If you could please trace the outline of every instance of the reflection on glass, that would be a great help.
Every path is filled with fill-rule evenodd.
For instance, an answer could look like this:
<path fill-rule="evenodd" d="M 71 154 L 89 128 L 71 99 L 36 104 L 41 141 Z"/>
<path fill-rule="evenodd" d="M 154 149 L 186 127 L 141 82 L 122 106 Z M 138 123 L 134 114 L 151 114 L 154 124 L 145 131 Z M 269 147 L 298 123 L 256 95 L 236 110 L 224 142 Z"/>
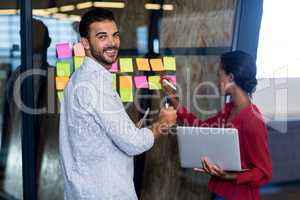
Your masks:
<path fill-rule="evenodd" d="M 13 197 L 19 199 L 22 197 L 22 162 L 21 139 L 21 115 L 20 111 L 15 104 L 13 100 L 13 89 L 14 81 L 17 76 L 15 72 L 16 68 L 20 65 L 20 37 L 19 33 L 20 27 L 20 16 L 13 14 L 2 15 L 1 13 L 0 18 L 1 27 L 0 30 L 0 83 L 0 108 L 1 140 L 0 163 L 0 190 L 1 196 Z"/>

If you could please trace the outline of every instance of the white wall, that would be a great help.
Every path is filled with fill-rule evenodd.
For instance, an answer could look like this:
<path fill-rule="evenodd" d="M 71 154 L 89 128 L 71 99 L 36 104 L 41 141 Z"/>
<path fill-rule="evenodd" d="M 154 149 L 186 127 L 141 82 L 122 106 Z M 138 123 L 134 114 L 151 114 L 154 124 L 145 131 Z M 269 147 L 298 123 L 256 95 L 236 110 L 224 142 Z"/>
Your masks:
<path fill-rule="evenodd" d="M 263 114 L 265 118 L 266 122 L 279 121 L 300 120 L 300 78 L 267 78 L 258 80 L 258 83 L 256 91 L 253 96 L 253 102 L 259 107 Z"/>

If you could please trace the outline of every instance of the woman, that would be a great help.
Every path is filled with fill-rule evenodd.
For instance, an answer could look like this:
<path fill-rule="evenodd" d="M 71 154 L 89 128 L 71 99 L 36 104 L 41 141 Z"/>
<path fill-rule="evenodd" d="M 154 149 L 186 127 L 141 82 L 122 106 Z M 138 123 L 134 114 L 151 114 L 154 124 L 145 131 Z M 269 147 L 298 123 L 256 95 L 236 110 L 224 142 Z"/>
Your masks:
<path fill-rule="evenodd" d="M 214 199 L 239 200 L 260 200 L 259 187 L 269 181 L 272 173 L 272 167 L 268 144 L 267 130 L 261 114 L 259 110 L 251 101 L 251 95 L 255 88 L 257 83 L 256 76 L 256 65 L 254 59 L 245 52 L 237 51 L 225 53 L 221 55 L 221 60 L 220 67 L 218 71 L 218 79 L 221 92 L 225 95 L 230 95 L 230 102 L 225 104 L 224 108 L 214 116 L 204 121 L 198 119 L 178 102 L 174 91 L 169 85 L 164 85 L 164 92 L 168 95 L 173 106 L 177 108 L 177 120 L 187 126 L 233 127 L 238 130 L 240 146 L 241 162 L 242 168 L 247 170 L 235 173 L 224 171 L 219 167 L 210 163 L 208 158 L 202 158 L 203 169 L 197 169 L 195 170 L 205 172 L 211 175 L 209 183 L 209 189 L 214 195 Z"/>

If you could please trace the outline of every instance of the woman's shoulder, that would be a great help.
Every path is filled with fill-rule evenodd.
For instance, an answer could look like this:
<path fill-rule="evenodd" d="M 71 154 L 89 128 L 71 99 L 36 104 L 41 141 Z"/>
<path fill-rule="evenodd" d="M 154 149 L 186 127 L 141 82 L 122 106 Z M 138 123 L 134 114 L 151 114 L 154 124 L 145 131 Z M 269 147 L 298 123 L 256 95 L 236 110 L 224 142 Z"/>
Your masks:
<path fill-rule="evenodd" d="M 248 122 L 253 121 L 265 123 L 264 120 L 263 116 L 260 110 L 255 104 L 252 103 L 246 107 L 242 112 L 240 116 L 240 117 L 245 120 L 244 121 Z"/>

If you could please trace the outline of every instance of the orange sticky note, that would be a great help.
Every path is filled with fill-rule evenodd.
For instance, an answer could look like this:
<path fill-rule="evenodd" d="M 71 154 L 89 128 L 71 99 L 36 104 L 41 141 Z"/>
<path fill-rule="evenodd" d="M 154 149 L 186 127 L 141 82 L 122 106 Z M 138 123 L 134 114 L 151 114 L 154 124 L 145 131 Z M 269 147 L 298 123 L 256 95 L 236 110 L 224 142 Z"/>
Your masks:
<path fill-rule="evenodd" d="M 151 67 L 153 71 L 163 71 L 164 69 L 162 61 L 162 59 L 150 59 L 150 61 Z"/>
<path fill-rule="evenodd" d="M 137 64 L 138 70 L 143 71 L 151 71 L 150 68 L 149 62 L 147 58 L 136 58 L 136 62 Z"/>
<path fill-rule="evenodd" d="M 81 56 L 81 57 L 85 56 L 85 53 L 83 45 L 79 42 L 80 43 L 76 43 L 73 47 L 74 52 L 74 56 Z"/>
<path fill-rule="evenodd" d="M 69 78 L 70 77 L 56 77 L 56 89 L 59 90 L 63 90 L 68 82 Z"/>
<path fill-rule="evenodd" d="M 125 89 L 129 89 L 130 87 L 130 90 L 133 86 L 132 80 L 132 76 L 120 76 L 119 78 L 120 84 L 120 88 Z"/>

